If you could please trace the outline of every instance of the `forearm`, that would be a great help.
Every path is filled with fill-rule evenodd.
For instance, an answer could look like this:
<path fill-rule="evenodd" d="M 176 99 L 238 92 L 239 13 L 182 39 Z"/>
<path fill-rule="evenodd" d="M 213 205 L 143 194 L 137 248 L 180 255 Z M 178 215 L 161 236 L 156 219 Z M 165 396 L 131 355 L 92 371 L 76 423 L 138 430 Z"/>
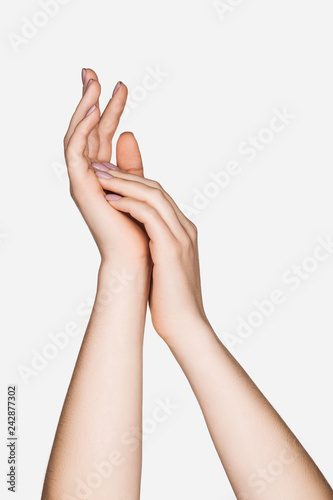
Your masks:
<path fill-rule="evenodd" d="M 203 322 L 194 326 L 173 339 L 169 346 L 186 375 L 195 393 L 202 410 L 215 446 L 235 492 L 239 500 L 274 499 L 294 500 L 299 497 L 303 500 L 324 499 L 333 499 L 332 491 L 315 464 L 280 417 L 239 364 L 220 342 L 208 324 Z"/>
<path fill-rule="evenodd" d="M 141 465 L 141 443 L 140 434 L 142 415 L 142 357 L 143 335 L 149 280 L 148 266 L 142 266 L 142 270 L 128 269 L 124 266 L 110 264 L 101 267 L 99 275 L 96 299 L 90 320 L 77 361 L 61 415 L 47 472 L 42 500 L 58 499 L 67 494 L 71 498 L 78 498 L 77 488 L 84 483 L 92 492 L 90 498 L 107 499 L 111 497 L 116 500 L 124 497 L 135 500 L 139 497 Z"/>

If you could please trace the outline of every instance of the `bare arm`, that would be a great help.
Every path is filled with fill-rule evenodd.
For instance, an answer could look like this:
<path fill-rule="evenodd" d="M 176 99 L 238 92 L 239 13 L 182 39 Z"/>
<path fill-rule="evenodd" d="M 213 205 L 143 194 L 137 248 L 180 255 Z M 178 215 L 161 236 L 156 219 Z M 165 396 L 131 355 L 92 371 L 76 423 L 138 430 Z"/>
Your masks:
<path fill-rule="evenodd" d="M 201 325 L 198 321 L 190 330 L 170 343 L 170 347 L 188 379 L 199 402 L 216 449 L 236 495 L 239 500 L 275 499 L 294 500 L 332 499 L 333 495 L 330 487 L 316 465 L 278 414 L 240 365 L 218 339 L 209 325 L 204 321 Z"/>
<path fill-rule="evenodd" d="M 101 266 L 99 272 L 96 298 L 89 324 L 85 334 L 60 418 L 47 470 L 42 500 L 78 500 L 84 498 L 103 500 L 138 500 L 140 495 L 141 458 L 142 394 L 142 357 L 143 335 L 151 269 L 147 236 L 140 226 L 126 215 L 121 214 L 111 207 L 105 199 L 105 194 L 97 178 L 110 168 L 118 168 L 109 163 L 111 155 L 111 141 L 126 102 L 127 88 L 120 82 L 102 116 L 99 109 L 100 86 L 96 74 L 91 70 L 84 70 L 83 75 L 83 95 L 72 118 L 64 141 L 66 161 L 68 168 L 71 194 L 94 237 L 101 255 Z M 139 175 L 143 174 L 141 158 L 137 143 L 132 133 L 125 133 L 120 136 L 117 145 L 117 163 L 121 168 Z"/>
<path fill-rule="evenodd" d="M 140 495 L 141 463 L 141 446 L 140 431 L 142 424 L 142 357 L 143 335 L 148 288 L 147 268 L 137 272 L 121 267 L 108 265 L 102 265 L 99 275 L 96 299 L 90 321 L 80 351 L 61 415 L 50 459 L 42 499 L 49 500 L 62 498 L 77 499 L 89 491 L 89 498 L 103 500 L 127 498 L 137 500 Z"/>

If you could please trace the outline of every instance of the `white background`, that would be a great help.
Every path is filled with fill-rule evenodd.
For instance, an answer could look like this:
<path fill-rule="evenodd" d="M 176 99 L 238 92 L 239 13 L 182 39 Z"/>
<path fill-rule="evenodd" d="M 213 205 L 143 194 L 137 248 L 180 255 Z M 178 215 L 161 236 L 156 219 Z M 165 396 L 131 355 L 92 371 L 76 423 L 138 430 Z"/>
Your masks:
<path fill-rule="evenodd" d="M 195 189 L 203 193 L 211 179 L 209 173 L 224 169 L 229 161 L 237 159 L 242 171 L 192 218 L 199 228 L 204 297 L 208 316 L 221 339 L 225 332 L 235 333 L 238 318 L 245 319 L 255 308 L 252 302 L 267 299 L 274 288 L 282 289 L 286 299 L 245 342 L 234 349 L 235 355 L 301 441 L 326 476 L 332 483 L 332 407 L 329 396 L 331 390 L 333 255 L 293 291 L 283 280 L 284 272 L 312 255 L 319 237 L 333 236 L 332 167 L 332 1 L 244 0 L 224 16 L 219 16 L 211 0 L 150 0 L 104 1 L 71 0 L 15 50 L 7 34 L 21 35 L 25 17 L 31 21 L 41 9 L 37 0 L 19 1 L 2 4 L 2 61 L 1 94 L 2 136 L 0 240 L 1 274 L 1 437 L 6 435 L 6 385 L 17 383 L 19 416 L 18 467 L 19 474 L 17 500 L 34 500 L 39 497 L 54 433 L 87 318 L 79 315 L 76 308 L 94 294 L 99 258 L 94 242 L 69 195 L 61 144 L 69 118 L 81 94 L 80 68 L 93 67 L 101 80 L 105 105 L 118 79 L 128 84 L 132 106 L 119 131 L 133 130 L 140 144 L 148 177 L 158 179 L 180 204 L 193 205 Z M 142 498 L 147 500 L 176 498 L 231 500 L 234 496 L 210 440 L 197 404 L 179 367 L 148 321 L 145 345 L 145 418 L 150 417 L 158 399 L 167 397 L 179 406 L 166 422 L 158 424 L 145 443 Z M 82 332 L 26 385 L 18 373 L 18 365 L 30 366 L 34 349 L 41 352 L 50 341 L 48 334 L 63 331 L 68 321 L 78 324 Z M 239 152 L 239 144 L 266 128 L 275 110 L 285 107 L 295 118 L 251 161 Z M 153 90 L 141 90 L 147 74 L 158 66 L 164 74 Z M 14 498 L 5 489 L 6 451 L 4 438 L 1 442 L 1 498 Z"/>

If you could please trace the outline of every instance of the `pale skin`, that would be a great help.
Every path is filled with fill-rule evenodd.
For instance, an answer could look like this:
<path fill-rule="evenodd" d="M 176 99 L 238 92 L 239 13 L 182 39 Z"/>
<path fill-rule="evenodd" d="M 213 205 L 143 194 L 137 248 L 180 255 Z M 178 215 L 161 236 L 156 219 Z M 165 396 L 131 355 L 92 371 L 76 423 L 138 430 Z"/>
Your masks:
<path fill-rule="evenodd" d="M 107 163 L 111 157 L 111 142 L 126 102 L 127 88 L 121 83 L 101 117 L 98 105 L 100 86 L 96 74 L 91 70 L 85 70 L 83 89 L 93 79 L 75 111 L 64 142 L 72 195 L 95 239 L 101 255 L 101 259 L 95 304 L 74 371 L 60 419 L 46 475 L 42 500 L 78 499 L 78 479 L 85 482 L 96 469 L 95 465 L 105 463 L 103 482 L 91 491 L 91 499 L 136 500 L 140 498 L 141 459 L 142 365 L 143 332 L 148 297 L 154 329 L 167 344 L 183 370 L 198 400 L 219 457 L 238 500 L 333 500 L 333 491 L 316 465 L 278 414 L 238 363 L 218 339 L 205 315 L 201 293 L 196 227 L 182 213 L 172 199 L 158 183 L 143 177 L 142 161 L 136 140 L 130 132 L 121 135 L 117 144 L 117 169 Z M 132 436 L 131 447 L 123 438 L 128 435 Z"/>

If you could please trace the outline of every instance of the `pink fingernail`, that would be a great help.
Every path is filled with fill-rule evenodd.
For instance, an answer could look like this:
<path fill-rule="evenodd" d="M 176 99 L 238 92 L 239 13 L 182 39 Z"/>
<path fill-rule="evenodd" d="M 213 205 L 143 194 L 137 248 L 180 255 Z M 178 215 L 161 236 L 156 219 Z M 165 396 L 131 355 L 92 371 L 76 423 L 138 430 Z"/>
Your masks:
<path fill-rule="evenodd" d="M 112 97 L 114 96 L 119 89 L 121 85 L 121 84 L 120 80 L 116 85 L 113 91 Z"/>
<path fill-rule="evenodd" d="M 100 178 L 109 179 L 114 177 L 108 173 L 104 171 L 100 171 L 99 170 L 95 171 L 96 176 Z"/>
<path fill-rule="evenodd" d="M 107 167 L 108 170 L 119 170 L 121 169 L 117 166 L 111 163 L 107 162 L 101 162 L 103 166 Z"/>
<path fill-rule="evenodd" d="M 82 83 L 84 84 L 86 72 L 86 70 L 84 67 L 81 72 Z"/>
<path fill-rule="evenodd" d="M 88 111 L 85 116 L 87 117 L 89 115 L 96 109 L 96 105 L 93 105 Z"/>
<path fill-rule="evenodd" d="M 91 84 L 93 81 L 93 79 L 90 79 L 88 82 L 84 91 L 84 94 L 87 92 L 88 88 Z"/>
<path fill-rule="evenodd" d="M 110 168 L 106 166 L 102 163 L 93 162 L 91 165 L 94 170 L 105 171 L 111 170 L 110 169 Z"/>
<path fill-rule="evenodd" d="M 118 200 L 122 198 L 122 196 L 115 194 L 107 194 L 105 197 L 106 200 L 109 201 L 114 201 Z"/>

